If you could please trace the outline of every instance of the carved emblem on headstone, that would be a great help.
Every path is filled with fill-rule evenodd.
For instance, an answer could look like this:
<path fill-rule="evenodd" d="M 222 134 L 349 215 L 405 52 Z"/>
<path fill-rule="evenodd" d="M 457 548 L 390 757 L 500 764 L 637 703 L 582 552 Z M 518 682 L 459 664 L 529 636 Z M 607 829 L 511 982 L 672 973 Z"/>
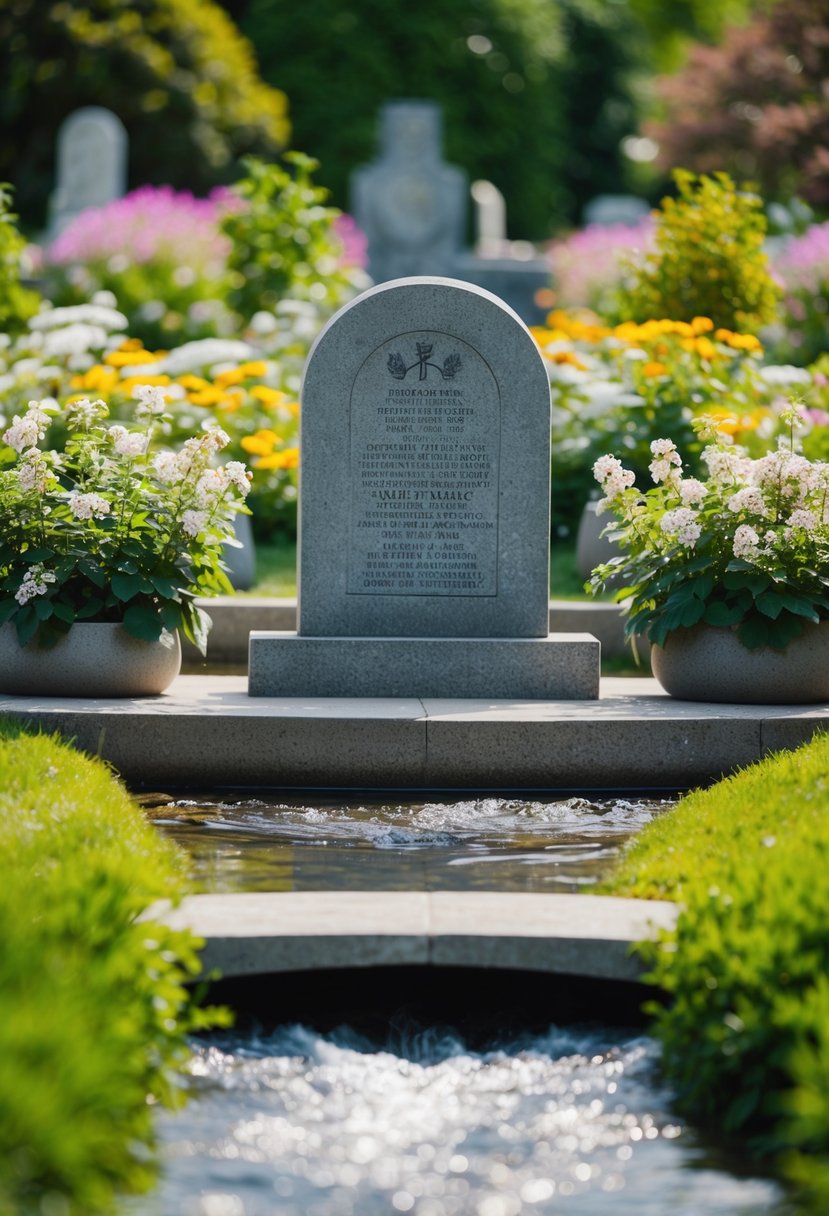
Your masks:
<path fill-rule="evenodd" d="M 432 368 L 438 371 L 444 380 L 452 379 L 461 368 L 461 357 L 456 353 L 452 353 L 445 358 L 442 366 L 429 360 L 433 350 L 433 344 L 429 343 L 418 342 L 416 345 L 417 361 L 407 366 L 405 361 L 399 353 L 395 352 L 389 355 L 387 365 L 390 373 L 395 379 L 404 380 L 409 372 L 415 368 L 419 369 L 419 380 L 426 380 L 428 376 L 428 369 Z"/>

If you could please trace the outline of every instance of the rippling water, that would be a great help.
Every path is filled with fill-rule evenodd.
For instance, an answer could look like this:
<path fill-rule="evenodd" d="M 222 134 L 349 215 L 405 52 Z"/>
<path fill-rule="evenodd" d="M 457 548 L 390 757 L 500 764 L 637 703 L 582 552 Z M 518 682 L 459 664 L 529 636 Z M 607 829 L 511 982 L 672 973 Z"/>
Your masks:
<path fill-rule="evenodd" d="M 415 1216 L 528 1216 L 533 1213 L 567 1216 L 782 1216 L 781 1194 L 774 1184 L 758 1178 L 738 1178 L 707 1162 L 693 1135 L 671 1113 L 670 1095 L 660 1087 L 655 1067 L 659 1051 L 651 1039 L 610 1031 L 582 1032 L 552 1028 L 544 1035 L 519 1039 L 492 1051 L 472 1052 L 460 1037 L 423 1033 L 389 1043 L 381 1050 L 348 1031 L 322 1037 L 302 1027 L 290 1027 L 266 1037 L 223 1037 L 197 1047 L 190 1071 L 193 1098 L 184 1111 L 158 1120 L 165 1174 L 157 1193 L 126 1208 L 137 1216 Z"/>
<path fill-rule="evenodd" d="M 576 891 L 597 883 L 627 839 L 670 803 L 663 799 L 580 798 L 533 800 L 494 797 L 391 803 L 337 799 L 291 800 L 198 796 L 175 799 L 153 794 L 144 800 L 157 826 L 192 854 L 198 889 L 219 892 L 292 889 L 458 889 Z"/>

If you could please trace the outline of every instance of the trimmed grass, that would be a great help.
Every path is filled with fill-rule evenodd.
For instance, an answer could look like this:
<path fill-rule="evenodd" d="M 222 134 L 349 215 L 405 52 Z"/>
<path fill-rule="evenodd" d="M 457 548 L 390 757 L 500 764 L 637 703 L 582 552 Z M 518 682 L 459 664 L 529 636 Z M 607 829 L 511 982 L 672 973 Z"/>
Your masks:
<path fill-rule="evenodd" d="M 257 582 L 251 590 L 239 594 L 291 598 L 296 596 L 296 543 L 287 538 L 280 538 L 269 542 L 258 542 L 256 548 L 256 560 Z M 550 587 L 552 598 L 581 600 L 588 599 L 583 590 L 583 581 L 577 570 L 574 545 L 555 541 L 551 548 L 551 568 Z"/>
<path fill-rule="evenodd" d="M 603 889 L 608 894 L 677 900 L 682 906 L 676 932 L 644 950 L 652 965 L 651 979 L 670 995 L 667 1007 L 654 1007 L 655 1029 L 663 1042 L 665 1067 L 687 1113 L 725 1134 L 747 1138 L 750 1148 L 799 1186 L 818 1211 L 826 1211 L 829 1195 L 829 737 L 825 733 L 794 752 L 779 753 L 705 790 L 694 792 L 643 830 Z"/>
<path fill-rule="evenodd" d="M 154 1180 L 152 1104 L 174 1104 L 180 1092 L 175 1075 L 187 1055 L 186 1034 L 217 1020 L 210 1012 L 195 1009 L 185 983 L 198 972 L 197 941 L 191 934 L 136 920 L 154 898 L 176 899 L 187 886 L 184 855 L 158 837 L 104 763 L 83 756 L 56 738 L 27 734 L 17 723 L 0 721 L 0 854 L 4 858 L 0 896 L 0 1212 L 92 1215 L 112 1211 L 118 1192 L 145 1190 Z"/>

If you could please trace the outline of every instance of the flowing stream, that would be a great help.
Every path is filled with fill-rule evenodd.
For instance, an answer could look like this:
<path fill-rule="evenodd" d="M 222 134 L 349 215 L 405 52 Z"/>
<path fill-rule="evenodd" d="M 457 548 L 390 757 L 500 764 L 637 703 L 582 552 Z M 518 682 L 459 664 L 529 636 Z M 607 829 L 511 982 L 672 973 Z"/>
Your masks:
<path fill-rule="evenodd" d="M 454 797 L 431 801 L 390 802 L 375 798 L 268 796 L 235 799 L 226 794 L 177 797 L 153 794 L 142 799 L 157 827 L 191 853 L 198 890 L 216 892 L 335 889 L 390 890 L 477 890 L 574 892 L 592 887 L 603 875 L 625 841 L 670 803 L 666 799 L 625 797 L 539 799 Z"/>
<path fill-rule="evenodd" d="M 642 1032 L 605 1026 L 524 1032 L 482 1046 L 463 1031 L 419 1027 L 392 1019 L 380 1040 L 344 1027 L 323 1033 L 304 1025 L 281 1025 L 270 1031 L 235 1032 L 196 1042 L 188 1078 L 190 1100 L 181 1111 L 157 1116 L 163 1174 L 156 1192 L 124 1207 L 131 1216 L 544 1216 L 782 1216 L 788 1212 L 778 1186 L 763 1178 L 741 1176 L 676 1115 L 658 1072 L 658 1045 Z M 529 799 L 456 796 L 403 803 L 350 797 L 192 795 L 187 797 L 153 794 L 142 799 L 157 827 L 191 853 L 198 889 L 215 892 L 335 889 L 451 889 L 560 892 L 588 890 L 600 880 L 626 840 L 669 804 L 667 800 L 626 798 Z M 495 973 L 489 998 L 494 1008 L 508 999 Z"/>

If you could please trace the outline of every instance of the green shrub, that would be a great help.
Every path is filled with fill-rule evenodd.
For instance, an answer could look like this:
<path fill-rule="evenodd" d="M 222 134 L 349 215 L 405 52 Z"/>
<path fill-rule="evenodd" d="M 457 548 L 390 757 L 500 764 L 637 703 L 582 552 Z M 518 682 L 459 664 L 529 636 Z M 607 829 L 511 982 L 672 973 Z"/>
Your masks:
<path fill-rule="evenodd" d="M 329 192 L 313 183 L 312 176 L 318 162 L 300 152 L 290 152 L 283 158 L 294 171 L 279 164 L 266 163 L 253 157 L 245 158 L 246 176 L 233 185 L 245 206 L 227 211 L 221 221 L 221 229 L 230 242 L 227 267 L 231 284 L 226 299 L 231 308 L 246 320 L 260 310 L 271 310 L 285 298 L 310 300 L 327 311 L 334 311 L 355 293 L 354 269 L 341 266 L 343 247 L 334 227 L 342 212 L 324 205 Z"/>
<path fill-rule="evenodd" d="M 738 190 L 726 173 L 699 176 L 682 169 L 673 173 L 679 196 L 663 198 L 656 216 L 655 247 L 639 264 L 627 263 L 628 278 L 622 289 L 622 306 L 634 320 L 665 317 L 688 322 L 699 316 L 710 318 L 716 327 L 752 332 L 774 320 L 781 292 L 770 273 L 763 246 L 767 229 L 760 198 L 746 189 Z"/>
<path fill-rule="evenodd" d="M 11 0 L 0 5 L 0 44 L 6 56 L 0 76 L 0 175 L 16 184 L 18 209 L 30 225 L 43 223 L 45 204 L 53 184 L 57 130 L 64 118 L 80 106 L 99 105 L 113 110 L 124 123 L 130 139 L 129 160 L 131 185 L 166 184 L 200 193 L 232 178 L 243 154 L 275 155 L 287 142 L 289 133 L 285 95 L 259 80 L 252 48 L 214 0 Z"/>
<path fill-rule="evenodd" d="M 647 827 L 627 852 L 609 887 L 615 894 L 678 900 L 682 905 L 675 933 L 646 950 L 653 964 L 652 977 L 671 997 L 667 1007 L 655 1009 L 655 1028 L 664 1046 L 664 1064 L 687 1112 L 722 1133 L 743 1136 L 758 1155 L 771 1153 L 784 1174 L 798 1182 L 818 1205 L 829 1200 L 829 882 L 829 735 L 822 735 L 797 751 L 780 753 L 706 790 L 690 794 L 673 810 Z"/>
<path fill-rule="evenodd" d="M 21 282 L 21 265 L 26 243 L 16 226 L 16 217 L 11 211 L 11 192 L 7 185 L 0 183 L 0 331 L 13 331 L 24 328 L 25 321 L 38 310 L 39 300 L 37 293 L 23 286 Z"/>
<path fill-rule="evenodd" d="M 83 757 L 57 739 L 24 734 L 12 724 L 0 722 L 0 854 L 3 858 L 3 882 L 0 888 L 0 1187 L 0 1212 L 54 1212 L 88 1215 L 111 1210 L 117 1191 L 145 1189 L 152 1182 L 152 1105 L 174 1103 L 180 1090 L 176 1069 L 186 1056 L 185 1033 L 212 1020 L 215 1012 L 194 1009 L 184 983 L 198 971 L 195 938 L 137 918 L 154 898 L 175 898 L 183 889 L 185 874 L 180 855 L 153 832 L 127 794 L 101 762 Z"/>

